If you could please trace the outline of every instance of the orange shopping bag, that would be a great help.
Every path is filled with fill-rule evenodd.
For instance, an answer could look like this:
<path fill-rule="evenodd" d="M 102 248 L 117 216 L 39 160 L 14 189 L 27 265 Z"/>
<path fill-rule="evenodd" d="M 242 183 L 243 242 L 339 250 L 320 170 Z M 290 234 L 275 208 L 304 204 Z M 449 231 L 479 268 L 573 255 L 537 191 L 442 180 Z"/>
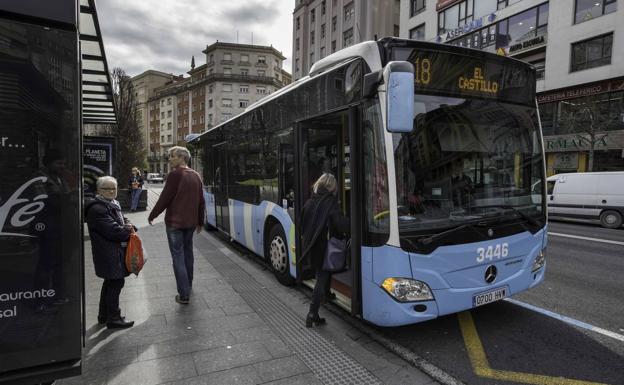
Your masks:
<path fill-rule="evenodd" d="M 133 230 L 127 243 L 127 247 L 125 257 L 125 263 L 127 271 L 136 275 L 141 271 L 146 261 L 146 257 L 145 252 L 143 248 L 141 239 L 135 231 Z"/>

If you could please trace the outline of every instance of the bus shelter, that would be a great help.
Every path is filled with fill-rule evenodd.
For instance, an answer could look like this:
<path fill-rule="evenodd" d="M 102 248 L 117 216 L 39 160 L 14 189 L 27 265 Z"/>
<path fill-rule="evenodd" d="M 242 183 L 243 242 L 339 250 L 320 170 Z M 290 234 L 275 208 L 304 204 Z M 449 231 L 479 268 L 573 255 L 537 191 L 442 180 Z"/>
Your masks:
<path fill-rule="evenodd" d="M 82 209 L 83 170 L 82 124 L 115 124 L 115 110 L 94 1 L 90 0 L 60 0 L 52 2 L 33 0 L 0 0 L 0 307 L 0 383 L 29 384 L 50 382 L 56 379 L 80 374 L 82 350 L 84 342 L 84 269 Z"/>

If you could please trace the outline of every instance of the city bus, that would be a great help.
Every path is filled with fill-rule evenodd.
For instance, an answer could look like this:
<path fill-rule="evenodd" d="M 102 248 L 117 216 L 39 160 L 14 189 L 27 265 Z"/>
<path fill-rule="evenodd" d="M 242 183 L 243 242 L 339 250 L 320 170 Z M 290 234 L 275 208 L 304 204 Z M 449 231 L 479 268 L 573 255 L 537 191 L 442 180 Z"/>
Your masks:
<path fill-rule="evenodd" d="M 545 268 L 546 228 L 544 151 L 535 95 L 535 70 L 529 64 L 499 55 L 455 46 L 391 38 L 352 45 L 315 62 L 306 76 L 249 106 L 244 112 L 189 141 L 197 154 L 193 164 L 204 177 L 207 225 L 266 260 L 278 280 L 286 286 L 310 277 L 296 261 L 301 245 L 299 221 L 302 207 L 311 194 L 311 186 L 322 173 L 330 172 L 338 179 L 338 197 L 342 211 L 351 221 L 351 248 L 347 271 L 333 275 L 331 286 L 336 302 L 352 314 L 379 326 L 394 326 L 417 323 L 491 303 L 531 288 L 543 281 Z"/>

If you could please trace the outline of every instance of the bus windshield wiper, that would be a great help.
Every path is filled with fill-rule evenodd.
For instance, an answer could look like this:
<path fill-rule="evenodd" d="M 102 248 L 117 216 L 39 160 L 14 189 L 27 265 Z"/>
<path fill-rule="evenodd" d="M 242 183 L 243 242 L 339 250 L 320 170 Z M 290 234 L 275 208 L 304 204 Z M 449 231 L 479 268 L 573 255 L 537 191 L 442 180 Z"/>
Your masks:
<path fill-rule="evenodd" d="M 523 212 L 515 207 L 511 205 L 489 205 L 485 206 L 481 206 L 473 207 L 474 208 L 498 208 L 511 210 L 515 213 L 519 215 L 522 219 L 524 219 L 530 224 L 534 226 L 540 226 L 542 225 L 539 221 Z"/>
<path fill-rule="evenodd" d="M 458 226 L 442 232 L 428 236 L 422 237 L 417 239 L 417 243 L 422 246 L 427 246 L 436 241 L 447 237 L 451 235 L 466 229 L 470 229 L 477 232 L 473 224 L 463 224 Z"/>

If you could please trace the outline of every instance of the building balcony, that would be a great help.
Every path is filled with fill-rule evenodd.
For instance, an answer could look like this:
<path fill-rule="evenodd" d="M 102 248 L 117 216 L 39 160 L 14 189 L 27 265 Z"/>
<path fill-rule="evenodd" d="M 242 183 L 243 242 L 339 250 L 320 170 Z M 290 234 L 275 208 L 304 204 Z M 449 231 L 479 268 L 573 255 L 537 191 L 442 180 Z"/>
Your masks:
<path fill-rule="evenodd" d="M 219 81 L 226 81 L 248 83 L 258 83 L 263 84 L 272 85 L 276 87 L 282 87 L 282 83 L 273 77 L 267 76 L 248 75 L 236 74 L 223 74 L 219 73 L 217 74 L 213 74 L 206 76 L 205 80 L 208 82 Z"/>

